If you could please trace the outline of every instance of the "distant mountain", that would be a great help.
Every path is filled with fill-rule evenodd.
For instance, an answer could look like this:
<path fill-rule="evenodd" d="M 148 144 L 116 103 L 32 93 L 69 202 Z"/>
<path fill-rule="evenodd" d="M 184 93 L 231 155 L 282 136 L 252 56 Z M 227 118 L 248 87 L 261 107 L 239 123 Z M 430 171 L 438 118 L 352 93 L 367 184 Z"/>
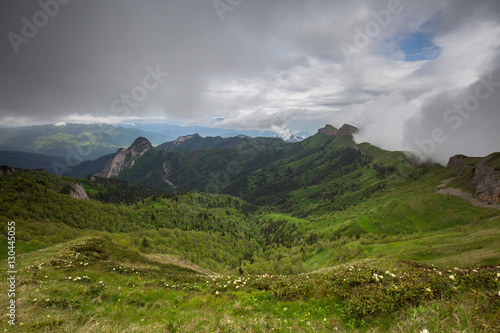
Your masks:
<path fill-rule="evenodd" d="M 96 159 L 97 160 L 84 161 L 73 167 L 68 167 L 66 158 L 57 156 L 52 156 L 14 151 L 0 151 L 0 165 L 4 165 L 15 168 L 28 169 L 34 170 L 43 169 L 51 174 L 57 175 L 62 174 L 76 178 L 83 178 L 100 172 L 104 167 L 113 154 L 104 155 Z M 66 166 L 63 168 L 60 166 Z"/>
<path fill-rule="evenodd" d="M 179 152 L 183 150 L 194 151 L 202 149 L 220 149 L 239 148 L 237 146 L 255 143 L 256 144 L 264 144 L 276 146 L 286 146 L 286 142 L 278 138 L 267 138 L 261 137 L 257 138 L 253 138 L 243 135 L 228 138 L 216 137 L 201 137 L 198 133 L 180 137 L 173 141 L 164 143 L 156 147 L 156 149 L 172 152 Z"/>
<path fill-rule="evenodd" d="M 204 127 L 200 126 L 183 126 L 161 123 L 157 124 L 145 124 L 123 125 L 123 127 L 140 129 L 144 131 L 158 133 L 168 137 L 165 141 L 172 141 L 179 137 L 187 135 L 191 133 L 197 133 L 203 137 L 218 137 L 227 138 L 242 135 L 250 137 L 279 137 L 276 133 L 272 131 L 250 130 L 242 130 Z M 288 141 L 292 142 L 299 141 L 313 134 L 309 132 L 302 131 L 290 137 Z"/>
<path fill-rule="evenodd" d="M 301 216 L 305 216 L 317 210 L 342 210 L 351 205 L 357 204 L 391 184 L 407 181 L 420 176 L 425 168 L 416 166 L 404 153 L 385 151 L 367 143 L 356 144 L 351 136 L 358 130 L 354 126 L 345 125 L 338 129 L 328 125 L 316 134 L 300 142 L 288 143 L 276 138 L 250 138 L 243 136 L 231 138 L 210 137 L 205 139 L 196 134 L 185 136 L 151 149 L 149 145 L 144 144 L 147 149 L 134 157 L 126 150 L 119 150 L 98 175 L 171 190 L 194 190 L 224 193 L 240 197 L 256 205 L 268 205 L 288 211 L 294 211 Z M 137 149 L 132 146 L 127 150 Z"/>
<path fill-rule="evenodd" d="M 94 160 L 84 161 L 77 165 L 65 171 L 64 174 L 71 177 L 78 178 L 84 178 L 90 175 L 94 175 L 102 171 L 108 161 L 112 158 L 114 154 L 109 154 L 100 157 Z"/>
<path fill-rule="evenodd" d="M 141 184 L 174 190 L 205 190 L 205 186 L 221 171 L 235 175 L 243 174 L 264 166 L 274 160 L 282 158 L 286 148 L 291 144 L 277 138 L 251 138 L 242 136 L 234 138 L 203 138 L 198 135 L 190 135 L 151 149 L 151 143 L 142 142 L 140 150 L 135 143 L 127 149 L 119 149 L 108 162 L 102 171 L 96 174 L 102 177 L 115 177 Z"/>
<path fill-rule="evenodd" d="M 65 158 L 57 156 L 50 156 L 38 154 L 21 152 L 15 151 L 0 151 L 0 165 L 5 165 L 16 168 L 29 169 L 44 169 L 50 173 L 55 174 L 55 170 L 53 167 L 54 163 L 63 164 L 65 163 Z"/>
<path fill-rule="evenodd" d="M 63 157 L 71 160 L 70 167 L 82 161 L 95 159 L 101 156 L 115 152 L 119 148 L 129 146 L 138 136 L 146 137 L 155 144 L 160 144 L 170 139 L 166 135 L 144 131 L 136 129 L 109 125 L 97 125 L 65 124 L 60 126 L 52 125 L 46 125 L 12 128 L 0 128 L 0 150 L 16 151 Z"/>

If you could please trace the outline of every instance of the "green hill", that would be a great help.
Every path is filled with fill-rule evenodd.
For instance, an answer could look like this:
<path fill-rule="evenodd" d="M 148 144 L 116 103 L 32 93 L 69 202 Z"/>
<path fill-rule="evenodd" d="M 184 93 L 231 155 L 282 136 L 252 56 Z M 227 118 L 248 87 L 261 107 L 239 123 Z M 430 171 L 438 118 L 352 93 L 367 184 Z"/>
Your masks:
<path fill-rule="evenodd" d="M 24 332 L 186 332 L 211 331 L 234 332 L 266 332 L 271 331 L 294 332 L 371 332 L 375 331 L 396 332 L 418 332 L 428 329 L 441 332 L 469 330 L 494 333 L 499 323 L 498 269 L 489 267 L 470 269 L 423 265 L 413 262 L 365 261 L 300 275 L 279 276 L 271 275 L 247 276 L 231 276 L 209 275 L 199 271 L 146 256 L 102 238 L 92 237 L 78 239 L 19 257 L 17 261 L 16 312 L 15 331 Z M 10 300 L 6 293 L 0 293 L 0 303 L 7 304 Z M 8 290 L 7 279 L 1 279 L 0 288 Z M 10 317 L 1 324 L 7 328 Z"/>
<path fill-rule="evenodd" d="M 327 127 L 326 134 L 319 133 L 299 143 L 241 138 L 243 145 L 176 151 L 149 150 L 115 178 L 53 176 L 45 171 L 0 168 L 0 226 L 3 236 L 8 236 L 8 221 L 16 221 L 16 260 L 19 264 L 19 321 L 27 332 L 202 331 L 266 332 L 329 331 L 463 331 L 494 332 L 500 323 L 499 266 L 500 209 L 493 205 L 476 206 L 458 196 L 439 193 L 445 181 L 466 191 L 488 194 L 478 174 L 496 175 L 498 154 L 471 159 L 459 156 L 449 168 L 430 164 L 420 164 L 404 153 L 384 151 L 367 143 L 356 144 L 350 136 L 331 135 L 336 129 Z M 80 183 L 92 200 L 78 200 L 67 194 L 74 183 Z M 0 236 L 0 264 L 7 265 L 9 238 Z M 1 294 L 0 301 L 7 301 L 7 294 Z"/>

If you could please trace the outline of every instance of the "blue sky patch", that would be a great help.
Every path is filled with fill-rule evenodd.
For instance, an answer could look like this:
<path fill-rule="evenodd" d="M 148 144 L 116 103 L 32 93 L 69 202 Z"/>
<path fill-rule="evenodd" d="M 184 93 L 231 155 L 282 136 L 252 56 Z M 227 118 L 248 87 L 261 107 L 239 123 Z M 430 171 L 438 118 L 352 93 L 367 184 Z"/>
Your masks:
<path fill-rule="evenodd" d="M 405 61 L 411 62 L 425 60 L 432 60 L 437 58 L 441 52 L 441 48 L 433 44 L 432 41 L 433 35 L 429 33 L 416 32 L 409 35 L 403 39 L 398 42 L 399 49 L 405 53 Z"/>

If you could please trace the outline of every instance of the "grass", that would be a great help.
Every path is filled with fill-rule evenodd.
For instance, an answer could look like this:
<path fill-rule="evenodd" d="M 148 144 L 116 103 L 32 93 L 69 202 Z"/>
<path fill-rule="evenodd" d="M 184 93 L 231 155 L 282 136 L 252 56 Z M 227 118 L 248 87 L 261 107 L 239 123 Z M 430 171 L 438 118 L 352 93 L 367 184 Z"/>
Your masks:
<path fill-rule="evenodd" d="M 262 215 L 260 218 L 264 220 L 268 220 L 277 221 L 282 220 L 286 221 L 290 223 L 295 223 L 296 225 L 301 226 L 308 223 L 306 220 L 293 217 L 283 214 L 274 213 L 270 213 L 268 214 Z"/>
<path fill-rule="evenodd" d="M 402 262 L 390 260 L 365 260 L 305 274 L 286 276 L 267 275 L 253 276 L 213 276 L 154 260 L 100 238 L 85 238 L 19 256 L 17 281 L 17 325 L 13 330 L 3 318 L 2 326 L 16 332 L 204 332 L 268 332 L 274 330 L 284 332 L 406 332 L 427 329 L 431 331 L 459 331 L 494 332 L 500 323 L 499 267 L 468 269 L 425 266 L 412 262 Z M 1 293 L 0 302 L 6 304 L 8 295 Z M 1 288 L 6 291 L 6 281 L 2 279 Z M 3 259 L 2 270 L 7 265 Z"/>
<path fill-rule="evenodd" d="M 498 239 L 500 239 L 500 220 L 498 219 L 479 226 L 475 226 L 457 227 L 440 231 L 419 235 L 415 235 L 416 239 L 410 239 L 405 240 L 405 236 L 401 237 L 403 240 L 380 244 L 365 245 L 371 257 L 381 257 L 395 259 L 411 259 L 421 262 L 437 264 L 445 264 L 463 267 L 469 267 L 472 265 L 494 265 L 500 263 L 500 250 L 498 247 Z"/>

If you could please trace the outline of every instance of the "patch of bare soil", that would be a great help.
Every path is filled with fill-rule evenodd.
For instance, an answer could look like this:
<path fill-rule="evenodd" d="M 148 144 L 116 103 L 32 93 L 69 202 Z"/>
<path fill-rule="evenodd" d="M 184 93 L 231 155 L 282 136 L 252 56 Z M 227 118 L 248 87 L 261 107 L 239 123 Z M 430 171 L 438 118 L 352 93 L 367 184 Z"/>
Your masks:
<path fill-rule="evenodd" d="M 492 204 L 488 202 L 480 200 L 474 197 L 472 193 L 465 192 L 459 189 L 455 188 L 446 188 L 447 184 L 453 179 L 447 179 L 441 183 L 438 187 L 437 193 L 458 196 L 463 199 L 478 207 L 484 207 L 500 209 L 500 204 Z"/>

